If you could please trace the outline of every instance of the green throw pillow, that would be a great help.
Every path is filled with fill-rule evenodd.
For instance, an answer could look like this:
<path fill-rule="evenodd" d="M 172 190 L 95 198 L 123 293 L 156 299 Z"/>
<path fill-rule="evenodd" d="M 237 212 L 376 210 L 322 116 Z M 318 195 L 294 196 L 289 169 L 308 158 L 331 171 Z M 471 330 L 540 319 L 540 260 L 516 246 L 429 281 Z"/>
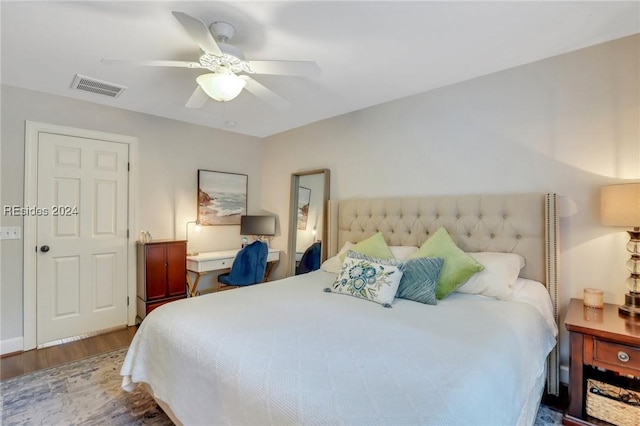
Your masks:
<path fill-rule="evenodd" d="M 370 237 L 353 245 L 350 250 L 373 257 L 381 259 L 393 259 L 394 257 L 383 237 L 382 233 L 377 233 Z M 343 263 L 347 256 L 346 252 L 339 257 Z"/>
<path fill-rule="evenodd" d="M 445 229 L 441 227 L 415 252 L 410 255 L 408 259 L 423 257 L 440 257 L 445 259 L 437 280 L 436 295 L 437 299 L 442 299 L 454 291 L 476 273 L 484 269 L 482 265 L 476 261 L 459 248 L 457 246 Z"/>

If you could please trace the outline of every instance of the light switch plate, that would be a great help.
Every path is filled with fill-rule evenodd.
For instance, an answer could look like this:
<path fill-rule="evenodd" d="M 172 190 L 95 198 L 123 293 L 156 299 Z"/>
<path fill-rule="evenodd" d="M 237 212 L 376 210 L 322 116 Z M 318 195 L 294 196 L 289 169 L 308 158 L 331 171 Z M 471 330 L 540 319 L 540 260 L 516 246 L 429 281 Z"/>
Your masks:
<path fill-rule="evenodd" d="M 17 239 L 21 239 L 21 227 L 17 226 L 15 227 L 1 227 L 0 236 L 2 240 Z"/>

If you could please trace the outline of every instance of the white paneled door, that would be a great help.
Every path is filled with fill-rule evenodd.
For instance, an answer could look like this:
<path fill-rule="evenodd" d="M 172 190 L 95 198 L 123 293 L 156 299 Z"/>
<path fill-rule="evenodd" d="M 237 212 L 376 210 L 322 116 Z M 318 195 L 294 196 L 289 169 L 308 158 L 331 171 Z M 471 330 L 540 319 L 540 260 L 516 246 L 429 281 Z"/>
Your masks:
<path fill-rule="evenodd" d="M 37 285 L 37 345 L 108 329 L 127 324 L 127 267 L 128 173 L 129 149 L 128 144 L 42 132 L 38 136 L 37 197 Z"/>

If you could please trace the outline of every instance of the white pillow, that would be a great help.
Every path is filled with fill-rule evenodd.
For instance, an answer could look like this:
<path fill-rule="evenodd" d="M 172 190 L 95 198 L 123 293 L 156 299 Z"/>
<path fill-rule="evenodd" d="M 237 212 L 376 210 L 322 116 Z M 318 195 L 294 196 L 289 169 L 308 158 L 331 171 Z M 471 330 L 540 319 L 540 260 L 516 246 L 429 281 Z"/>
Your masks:
<path fill-rule="evenodd" d="M 354 244 L 348 241 L 344 245 L 340 250 L 337 255 L 330 258 L 323 262 L 321 266 L 321 270 L 332 273 L 336 273 L 336 274 L 340 273 L 342 264 L 340 257 L 342 254 L 347 252 Z"/>
<path fill-rule="evenodd" d="M 484 266 L 483 270 L 473 275 L 455 291 L 470 294 L 478 294 L 502 300 L 507 300 L 511 298 L 512 294 L 512 290 L 511 286 L 515 283 L 521 270 L 525 264 L 525 260 L 521 255 L 513 253 L 483 252 L 472 252 L 467 254 Z"/>
<path fill-rule="evenodd" d="M 389 246 L 390 250 L 394 257 L 395 258 L 399 260 L 406 260 L 409 255 L 418 250 L 418 247 L 412 246 Z"/>

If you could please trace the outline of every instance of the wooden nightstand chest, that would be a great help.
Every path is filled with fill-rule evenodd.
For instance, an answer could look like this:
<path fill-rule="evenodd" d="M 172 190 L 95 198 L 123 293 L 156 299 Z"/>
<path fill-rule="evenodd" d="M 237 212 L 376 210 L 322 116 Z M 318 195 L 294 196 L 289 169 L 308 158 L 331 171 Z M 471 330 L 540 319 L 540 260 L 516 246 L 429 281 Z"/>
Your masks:
<path fill-rule="evenodd" d="M 137 316 L 142 320 L 154 309 L 166 303 L 187 297 L 186 284 L 186 240 L 157 240 L 151 242 L 143 243 L 137 242 Z"/>
<path fill-rule="evenodd" d="M 596 372 L 601 375 L 610 374 L 612 378 L 620 374 L 640 377 L 640 320 L 618 315 L 618 305 L 605 304 L 603 309 L 585 308 L 581 299 L 571 299 L 565 322 L 565 327 L 570 333 L 570 367 L 569 406 L 564 418 L 564 425 L 586 425 L 595 420 L 587 417 L 585 408 L 586 386 L 587 379 Z M 596 371 L 593 367 L 606 370 L 606 372 Z"/>

